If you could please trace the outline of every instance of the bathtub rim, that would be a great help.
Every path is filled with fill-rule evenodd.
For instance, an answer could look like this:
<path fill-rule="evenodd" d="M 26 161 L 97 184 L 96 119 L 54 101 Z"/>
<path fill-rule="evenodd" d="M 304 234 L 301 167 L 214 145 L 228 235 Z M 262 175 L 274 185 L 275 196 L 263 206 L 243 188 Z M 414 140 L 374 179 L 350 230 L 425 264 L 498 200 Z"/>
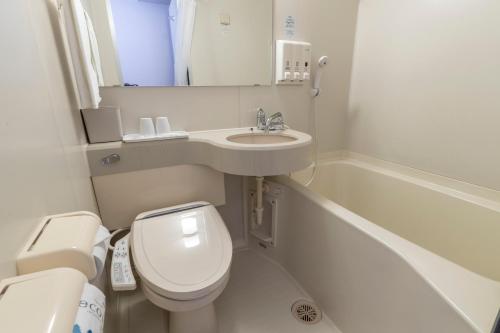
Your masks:
<path fill-rule="evenodd" d="M 318 167 L 325 166 L 336 163 L 342 163 L 354 165 L 375 172 L 404 181 L 413 183 L 419 186 L 462 200 L 500 213 L 500 190 L 485 187 L 433 173 L 383 160 L 357 153 L 348 151 L 338 151 L 331 153 L 326 153 L 321 155 L 318 160 Z M 300 173 L 313 168 L 311 166 L 294 174 Z"/>
<path fill-rule="evenodd" d="M 357 166 L 405 181 L 409 181 L 418 185 L 480 206 L 486 208 L 500 212 L 500 190 L 469 183 L 463 180 L 456 179 L 403 165 L 354 152 L 341 150 L 331 153 L 326 153 L 319 156 L 318 163 L 319 166 L 326 165 L 339 162 L 353 164 Z"/>

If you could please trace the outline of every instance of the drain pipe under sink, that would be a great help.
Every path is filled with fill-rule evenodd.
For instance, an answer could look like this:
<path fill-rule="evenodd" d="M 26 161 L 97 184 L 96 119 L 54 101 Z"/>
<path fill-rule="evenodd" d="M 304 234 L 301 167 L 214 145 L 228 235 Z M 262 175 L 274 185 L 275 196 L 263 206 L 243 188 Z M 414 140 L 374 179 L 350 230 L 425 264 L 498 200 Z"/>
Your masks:
<path fill-rule="evenodd" d="M 263 204 L 263 194 L 264 188 L 263 190 L 264 177 L 256 177 L 256 195 L 257 197 L 255 210 L 256 216 L 256 221 L 258 226 L 262 225 L 263 219 L 263 213 L 264 209 Z"/>

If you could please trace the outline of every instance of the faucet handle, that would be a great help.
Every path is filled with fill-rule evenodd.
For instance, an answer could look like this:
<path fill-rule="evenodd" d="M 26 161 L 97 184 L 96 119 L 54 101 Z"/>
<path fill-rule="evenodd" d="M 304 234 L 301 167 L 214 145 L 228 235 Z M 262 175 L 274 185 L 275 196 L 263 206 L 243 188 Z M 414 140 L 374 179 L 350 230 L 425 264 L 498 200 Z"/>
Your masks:
<path fill-rule="evenodd" d="M 285 128 L 285 124 L 283 114 L 280 112 L 276 112 L 276 113 L 267 118 L 265 127 L 266 131 L 273 130 L 284 130 Z"/>
<path fill-rule="evenodd" d="M 278 112 L 274 113 L 274 114 L 270 116 L 270 118 L 275 119 L 279 118 L 283 118 L 283 116 L 281 112 Z"/>

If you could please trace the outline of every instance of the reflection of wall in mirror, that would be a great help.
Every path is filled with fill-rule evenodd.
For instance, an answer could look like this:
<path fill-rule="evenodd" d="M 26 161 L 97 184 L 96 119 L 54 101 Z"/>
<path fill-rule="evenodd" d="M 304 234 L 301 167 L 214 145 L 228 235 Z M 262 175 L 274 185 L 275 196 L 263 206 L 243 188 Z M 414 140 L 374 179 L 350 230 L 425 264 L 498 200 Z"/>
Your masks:
<path fill-rule="evenodd" d="M 206 0 L 197 2 L 195 25 L 191 56 L 191 66 L 190 70 L 192 85 L 201 86 L 226 85 L 270 85 L 272 76 L 272 21 L 273 13 L 271 0 Z"/>
<path fill-rule="evenodd" d="M 124 83 L 135 84 L 142 86 L 172 86 L 174 81 L 173 68 L 173 59 L 170 30 L 169 7 L 169 1 L 110 0 L 116 31 L 116 39 L 120 60 Z"/>
<path fill-rule="evenodd" d="M 91 18 L 97 38 L 101 63 L 105 86 L 111 86 L 122 85 L 122 76 L 119 59 L 116 47 L 114 25 L 109 0 L 81 0 L 82 4 Z"/>

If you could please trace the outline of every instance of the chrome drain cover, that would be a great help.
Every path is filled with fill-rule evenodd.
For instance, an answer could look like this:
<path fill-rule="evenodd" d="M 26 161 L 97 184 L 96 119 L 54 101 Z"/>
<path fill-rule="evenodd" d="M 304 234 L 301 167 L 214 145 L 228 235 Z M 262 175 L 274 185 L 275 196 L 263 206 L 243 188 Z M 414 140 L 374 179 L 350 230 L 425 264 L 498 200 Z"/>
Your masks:
<path fill-rule="evenodd" d="M 302 323 L 310 325 L 315 324 L 321 321 L 322 317 L 322 313 L 316 304 L 306 300 L 297 300 L 292 306 L 291 310 L 294 317 Z"/>

